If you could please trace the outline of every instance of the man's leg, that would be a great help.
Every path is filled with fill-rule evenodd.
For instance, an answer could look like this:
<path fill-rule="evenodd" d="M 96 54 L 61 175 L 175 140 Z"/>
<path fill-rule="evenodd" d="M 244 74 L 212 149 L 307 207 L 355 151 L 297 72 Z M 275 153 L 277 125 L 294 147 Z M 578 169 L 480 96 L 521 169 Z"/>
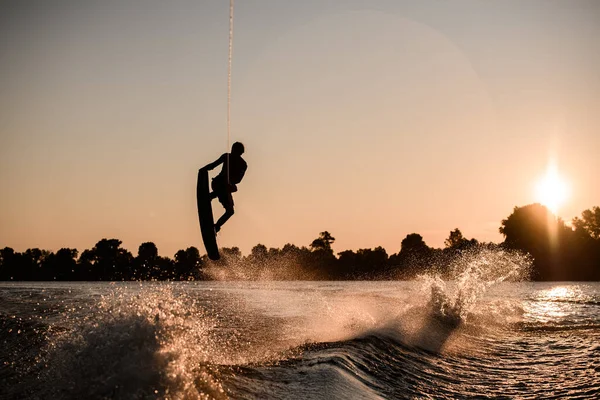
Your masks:
<path fill-rule="evenodd" d="M 213 178 L 211 182 L 211 184 L 212 192 L 209 193 L 209 197 L 211 201 L 219 196 L 219 192 L 223 191 L 224 185 L 220 182 L 222 182 L 219 177 L 218 175 L 217 177 Z"/>
<path fill-rule="evenodd" d="M 219 200 L 225 209 L 225 213 L 221 216 L 215 225 L 215 232 L 219 232 L 222 226 L 234 213 L 234 203 L 232 194 L 227 190 L 219 193 Z"/>
<path fill-rule="evenodd" d="M 234 210 L 233 207 L 231 207 L 226 209 L 225 213 L 221 216 L 215 225 L 215 232 L 219 232 L 223 224 L 234 214 Z"/>

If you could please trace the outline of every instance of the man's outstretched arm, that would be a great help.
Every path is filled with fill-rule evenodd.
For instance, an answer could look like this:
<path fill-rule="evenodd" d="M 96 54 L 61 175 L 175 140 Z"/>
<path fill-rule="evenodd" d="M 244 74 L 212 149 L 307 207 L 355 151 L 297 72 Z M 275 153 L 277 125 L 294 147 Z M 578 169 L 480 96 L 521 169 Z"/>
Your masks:
<path fill-rule="evenodd" d="M 213 162 L 208 164 L 201 169 L 207 170 L 211 170 L 218 166 L 219 165 L 225 162 L 225 160 L 226 154 L 223 154 L 223 155 Z"/>

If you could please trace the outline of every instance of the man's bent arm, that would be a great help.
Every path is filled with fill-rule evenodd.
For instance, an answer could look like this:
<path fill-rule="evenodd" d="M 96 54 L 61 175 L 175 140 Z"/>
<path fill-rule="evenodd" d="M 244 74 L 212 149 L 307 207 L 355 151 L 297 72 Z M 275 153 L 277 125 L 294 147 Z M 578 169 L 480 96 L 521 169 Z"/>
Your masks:
<path fill-rule="evenodd" d="M 212 170 L 213 169 L 225 161 L 225 154 L 215 161 L 206 165 L 206 166 L 201 169 L 210 170 Z"/>

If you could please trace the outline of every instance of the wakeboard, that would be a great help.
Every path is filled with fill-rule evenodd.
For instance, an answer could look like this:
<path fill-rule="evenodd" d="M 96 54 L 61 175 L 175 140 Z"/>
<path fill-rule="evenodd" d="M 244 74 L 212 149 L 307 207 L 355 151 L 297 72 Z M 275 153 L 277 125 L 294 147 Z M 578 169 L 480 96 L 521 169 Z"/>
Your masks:
<path fill-rule="evenodd" d="M 200 227 L 203 241 L 208 257 L 212 260 L 219 260 L 220 256 L 216 239 L 216 234 L 214 228 L 214 222 L 210 195 L 208 170 L 201 169 L 198 173 L 197 190 L 197 204 Z"/>

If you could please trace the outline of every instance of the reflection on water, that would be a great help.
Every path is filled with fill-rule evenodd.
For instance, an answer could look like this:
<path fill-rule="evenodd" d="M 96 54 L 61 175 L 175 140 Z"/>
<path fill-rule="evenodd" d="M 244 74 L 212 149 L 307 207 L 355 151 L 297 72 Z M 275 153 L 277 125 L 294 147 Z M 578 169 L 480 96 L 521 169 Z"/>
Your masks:
<path fill-rule="evenodd" d="M 578 322 L 573 317 L 573 311 L 579 307 L 584 306 L 591 302 L 594 302 L 593 298 L 586 294 L 580 285 L 576 284 L 561 284 L 537 291 L 531 301 L 524 302 L 524 307 L 525 317 L 532 322 L 545 323 L 553 323 L 564 322 L 565 318 L 570 320 L 566 322 Z"/>
<path fill-rule="evenodd" d="M 575 297 L 575 291 L 572 287 L 560 286 L 556 286 L 551 289 L 539 292 L 538 298 L 545 298 L 553 300 L 554 299 L 564 299 L 568 298 Z"/>
<path fill-rule="evenodd" d="M 202 398 L 263 399 L 299 398 L 306 399 L 371 398 L 555 398 L 600 398 L 600 283 L 552 283 L 502 282 L 491 286 L 477 278 L 472 283 L 428 281 L 429 286 L 421 282 L 207 282 L 185 283 L 0 283 L 0 360 L 0 398 L 15 399 L 129 398 L 168 399 Z"/>
<path fill-rule="evenodd" d="M 540 301 L 536 302 L 529 302 L 525 307 L 525 315 L 527 319 L 530 319 L 536 322 L 545 323 L 558 320 L 567 316 L 567 309 L 568 307 L 563 304 L 549 301 Z"/>

